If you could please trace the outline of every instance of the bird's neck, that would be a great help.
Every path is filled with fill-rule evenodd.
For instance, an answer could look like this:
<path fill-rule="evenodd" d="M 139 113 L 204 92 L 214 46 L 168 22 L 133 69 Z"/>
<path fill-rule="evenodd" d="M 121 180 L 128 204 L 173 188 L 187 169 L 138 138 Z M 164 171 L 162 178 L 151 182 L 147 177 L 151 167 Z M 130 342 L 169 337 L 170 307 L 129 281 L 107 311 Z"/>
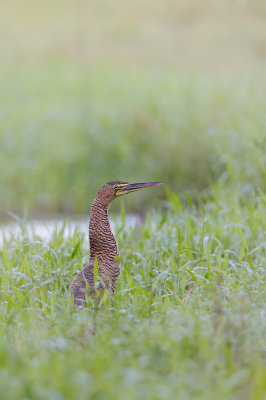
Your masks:
<path fill-rule="evenodd" d="M 112 262 L 116 262 L 117 257 L 119 254 L 117 243 L 113 234 L 111 230 L 109 221 L 108 216 L 108 205 L 102 204 L 100 200 L 96 198 L 91 206 L 90 215 L 89 233 L 90 249 L 90 258 L 94 259 L 96 255 L 99 260 L 103 259 Z"/>

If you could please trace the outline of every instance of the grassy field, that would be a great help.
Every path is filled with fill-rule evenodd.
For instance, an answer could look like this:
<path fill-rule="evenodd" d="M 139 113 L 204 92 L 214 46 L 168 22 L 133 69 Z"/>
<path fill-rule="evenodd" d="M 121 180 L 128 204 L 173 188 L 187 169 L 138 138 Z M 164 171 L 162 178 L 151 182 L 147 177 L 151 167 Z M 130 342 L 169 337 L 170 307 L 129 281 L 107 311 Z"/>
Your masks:
<path fill-rule="evenodd" d="M 9 211 L 21 214 L 26 207 L 30 215 L 56 213 L 70 214 L 87 212 L 89 205 L 98 189 L 108 180 L 119 179 L 130 181 L 162 180 L 179 193 L 189 191 L 192 196 L 220 179 L 229 187 L 246 187 L 246 191 L 259 187 L 265 189 L 266 176 L 265 163 L 266 146 L 265 135 L 265 103 L 264 87 L 260 87 L 251 81 L 235 82 L 177 73 L 172 68 L 150 72 L 145 68 L 124 68 L 108 64 L 77 67 L 73 65 L 60 63 L 47 65 L 22 63 L 17 78 L 17 67 L 9 66 L 2 70 L 0 77 L 1 94 L 5 99 L 2 110 L 0 159 L 1 181 L 0 201 L 2 218 Z M 155 194 L 142 193 L 136 199 L 128 198 L 128 207 L 133 211 L 138 212 L 149 203 L 155 204 Z"/>
<path fill-rule="evenodd" d="M 266 184 L 266 80 L 266 3 L 261 0 L 230 1 L 194 0 L 151 1 L 99 0 L 56 1 L 5 0 L 0 3 L 0 221 L 7 220 L 11 214 L 20 225 L 21 232 L 0 243 L 0 399 L 29 400 L 195 400 L 264 400 L 266 396 L 265 344 Z M 155 180 L 165 182 L 158 190 L 140 192 L 115 203 L 112 208 L 122 259 L 122 277 L 115 294 L 114 308 L 110 311 L 108 301 L 95 313 L 87 309 L 76 312 L 67 296 L 69 285 L 75 275 L 87 262 L 89 255 L 87 240 L 78 226 L 72 237 L 67 235 L 68 221 L 62 229 L 56 227 L 48 240 L 29 231 L 27 221 L 33 218 L 86 214 L 97 191 L 106 181 L 120 179 L 133 182 Z M 125 226 L 125 208 L 128 213 L 148 214 L 144 224 L 135 228 Z"/>
<path fill-rule="evenodd" d="M 189 199 L 182 205 L 176 194 L 169 193 L 165 213 L 153 212 L 139 230 L 125 228 L 123 212 L 121 223 L 115 224 L 122 257 L 122 278 L 115 294 L 114 310 L 110 310 L 107 302 L 95 313 L 87 309 L 78 312 L 73 309 L 67 296 L 68 287 L 75 273 L 83 267 L 88 259 L 88 247 L 77 227 L 73 237 L 63 238 L 64 228 L 54 231 L 48 243 L 35 236 L 31 238 L 21 222 L 21 234 L 5 243 L 0 252 L 1 289 L 0 296 L 0 399 L 141 399 L 211 399 L 261 399 L 265 398 L 265 310 L 265 195 L 254 190 L 249 196 L 243 196 L 235 189 L 229 197 L 220 185 L 212 187 L 208 195 L 201 195 L 196 206 Z"/>
<path fill-rule="evenodd" d="M 192 0 L 178 0 L 166 3 L 159 0 L 129 2 L 113 0 L 112 5 L 106 0 L 67 2 L 26 0 L 22 8 L 20 0 L 3 1 L 0 19 L 1 30 L 0 41 L 1 60 L 0 67 L 1 106 L 0 115 L 0 218 L 7 218 L 8 210 L 22 215 L 27 209 L 29 216 L 59 214 L 85 214 L 97 190 L 108 180 L 119 179 L 134 181 L 149 180 L 161 180 L 180 193 L 189 191 L 192 196 L 221 179 L 227 186 L 265 189 L 265 118 L 266 12 L 265 5 L 259 0 L 232 2 L 205 0 L 199 6 Z M 139 213 L 150 204 L 159 205 L 158 200 L 143 192 L 133 200 L 128 198 L 128 209 Z"/>

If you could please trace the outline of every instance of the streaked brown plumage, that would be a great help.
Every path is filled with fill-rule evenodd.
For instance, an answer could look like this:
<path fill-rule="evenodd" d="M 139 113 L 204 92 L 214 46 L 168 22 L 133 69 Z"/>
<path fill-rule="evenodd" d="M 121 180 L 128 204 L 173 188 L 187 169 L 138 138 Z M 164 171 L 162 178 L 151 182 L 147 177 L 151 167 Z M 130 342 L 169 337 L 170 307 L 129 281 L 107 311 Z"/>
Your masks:
<path fill-rule="evenodd" d="M 119 196 L 125 194 L 144 188 L 161 184 L 161 182 L 136 183 L 132 184 L 122 181 L 112 181 L 107 183 L 100 189 L 95 198 L 91 207 L 90 214 L 89 234 L 90 250 L 90 255 L 89 262 L 76 276 L 72 282 L 70 287 L 69 294 L 74 296 L 74 303 L 78 306 L 86 305 L 85 295 L 87 290 L 89 295 L 95 295 L 95 287 L 99 293 L 103 293 L 105 289 L 112 295 L 116 287 L 120 274 L 120 265 L 118 245 L 114 236 L 111 230 L 108 218 L 108 209 L 111 203 Z M 96 286 L 94 280 L 94 270 L 96 261 L 98 265 L 98 281 Z"/>

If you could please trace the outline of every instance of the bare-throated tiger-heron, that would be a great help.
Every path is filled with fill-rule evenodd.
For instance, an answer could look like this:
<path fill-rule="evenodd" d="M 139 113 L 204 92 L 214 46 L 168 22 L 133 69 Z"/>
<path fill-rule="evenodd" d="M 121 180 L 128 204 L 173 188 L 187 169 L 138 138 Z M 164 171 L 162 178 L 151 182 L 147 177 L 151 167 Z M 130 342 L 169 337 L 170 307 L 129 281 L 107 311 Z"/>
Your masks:
<path fill-rule="evenodd" d="M 95 294 L 95 289 L 101 295 L 106 289 L 111 297 L 116 287 L 120 274 L 120 258 L 118 246 L 115 238 L 111 230 L 108 217 L 108 208 L 113 201 L 120 196 L 126 194 L 149 187 L 160 185 L 162 182 L 129 183 L 122 181 L 110 181 L 103 186 L 97 194 L 92 204 L 90 211 L 89 236 L 90 248 L 90 255 L 89 262 L 76 276 L 72 282 L 70 287 L 69 294 L 74 296 L 74 302 L 76 306 L 86 305 L 86 290 L 92 298 Z M 94 278 L 95 264 L 97 264 L 97 284 Z"/>

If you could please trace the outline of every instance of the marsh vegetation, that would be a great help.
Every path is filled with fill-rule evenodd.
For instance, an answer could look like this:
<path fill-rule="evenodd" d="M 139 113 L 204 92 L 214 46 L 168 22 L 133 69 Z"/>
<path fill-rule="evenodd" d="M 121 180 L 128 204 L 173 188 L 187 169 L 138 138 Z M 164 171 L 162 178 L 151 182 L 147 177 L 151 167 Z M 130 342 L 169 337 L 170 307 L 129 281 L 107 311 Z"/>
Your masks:
<path fill-rule="evenodd" d="M 15 219 L 18 229 L 0 244 L 0 399 L 163 400 L 177 399 L 258 400 L 265 398 L 265 325 L 266 139 L 265 61 L 266 11 L 263 1 L 223 2 L 206 0 L 197 5 L 193 1 L 149 2 L 102 1 L 54 2 L 16 1 L 5 1 L 0 14 L 1 30 L 0 41 L 1 53 L 0 76 L 1 98 L 0 123 L 0 214 L 2 221 Z M 88 309 L 76 311 L 67 295 L 70 282 L 89 259 L 87 237 L 83 228 L 67 221 L 69 215 L 86 214 L 97 190 L 110 179 L 121 179 L 133 182 L 155 180 L 164 182 L 164 189 L 134 194 L 112 207 L 115 230 L 122 256 L 122 277 L 116 291 L 112 311 L 107 301 L 93 313 Z M 30 231 L 28 221 L 32 218 L 50 217 L 59 214 L 66 222 L 57 226 L 56 222 L 48 235 Z M 144 224 L 126 224 L 125 213 L 138 213 Z"/>

